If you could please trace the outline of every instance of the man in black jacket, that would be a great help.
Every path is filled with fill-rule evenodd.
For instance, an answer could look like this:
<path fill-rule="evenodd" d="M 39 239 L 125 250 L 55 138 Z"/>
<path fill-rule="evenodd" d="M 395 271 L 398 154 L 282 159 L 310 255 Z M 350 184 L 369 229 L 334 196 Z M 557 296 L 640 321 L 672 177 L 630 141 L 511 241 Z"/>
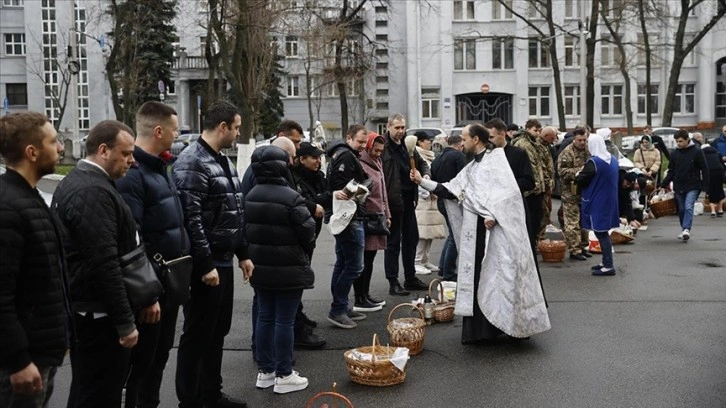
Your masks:
<path fill-rule="evenodd" d="M 330 162 L 328 168 L 329 188 L 336 200 L 356 200 L 356 212 L 345 228 L 334 236 L 336 241 L 335 246 L 336 258 L 331 279 L 331 291 L 333 299 L 327 319 L 332 324 L 345 329 L 352 329 L 358 326 L 354 321 L 366 319 L 366 315 L 355 311 L 349 306 L 348 297 L 354 281 L 359 277 L 363 269 L 364 233 L 363 221 L 365 214 L 363 203 L 359 202 L 356 197 L 350 196 L 343 191 L 347 184 L 352 180 L 360 184 L 364 184 L 368 178 L 361 165 L 358 156 L 365 147 L 368 139 L 368 133 L 362 125 L 352 125 L 347 131 L 344 142 L 331 146 L 328 151 Z M 333 218 L 338 214 L 333 213 Z"/>
<path fill-rule="evenodd" d="M 389 294 L 394 295 L 404 296 L 409 294 L 408 290 L 427 290 L 428 286 L 415 276 L 415 254 L 419 239 L 415 210 L 418 200 L 418 186 L 410 180 L 409 174 L 410 170 L 409 157 L 404 141 L 406 133 L 406 122 L 404 116 L 399 113 L 394 113 L 389 116 L 387 124 L 387 131 L 384 137 L 386 141 L 385 149 L 381 157 L 386 185 L 391 218 L 390 234 L 385 252 L 384 263 L 385 273 L 390 285 Z M 428 165 L 420 156 L 415 149 L 413 155 L 415 166 L 426 179 L 430 178 L 430 169 Z M 405 279 L 403 288 L 399 282 L 399 254 L 403 266 Z"/>
<path fill-rule="evenodd" d="M 244 241 L 241 185 L 235 168 L 230 159 L 220 151 L 225 148 L 231 147 L 239 133 L 241 118 L 236 107 L 228 102 L 215 102 L 204 115 L 203 133 L 198 142 L 183 151 L 173 166 L 173 176 L 184 209 L 186 229 L 191 239 L 191 251 L 194 265 L 192 279 L 190 300 L 184 306 L 185 319 L 184 330 L 180 339 L 177 361 L 176 390 L 180 408 L 193 407 L 247 407 L 246 403 L 222 393 L 221 367 L 222 363 L 224 339 L 231 327 L 233 303 L 233 259 L 235 255 L 246 279 L 252 274 L 253 266 L 247 255 Z"/>
<path fill-rule="evenodd" d="M 117 187 L 132 212 L 148 255 L 151 260 L 158 252 L 166 262 L 189 254 L 189 239 L 184 226 L 184 216 L 174 183 L 171 177 L 169 166 L 160 155 L 169 150 L 178 132 L 177 112 L 168 105 L 155 101 L 150 101 L 143 104 L 136 114 L 137 137 L 133 154 L 135 161 L 126 176 L 118 180 Z M 164 371 L 174 340 L 179 304 L 174 304 L 166 297 L 161 297 L 159 304 L 141 310 L 138 320 L 139 341 L 132 353 L 131 367 L 126 384 L 125 403 L 126 408 L 158 406 L 160 400 L 159 391 Z"/>
<path fill-rule="evenodd" d="M 466 165 L 467 161 L 463 152 L 463 142 L 461 136 L 455 135 L 447 138 L 447 146 L 439 156 L 435 158 L 431 165 L 431 179 L 442 184 L 454 178 Z M 444 198 L 437 200 L 437 207 L 439 211 L 444 217 L 449 233 L 444 243 L 441 253 L 439 264 L 439 274 L 445 281 L 456 281 L 456 262 L 458 254 L 455 241 L 449 220 L 446 211 Z"/>
<path fill-rule="evenodd" d="M 57 133 L 45 114 L 33 112 L 22 112 L 0 117 L 0 153 L 7 163 L 7 172 L 0 176 L 0 287 L 0 407 L 44 407 L 50 399 L 57 367 L 61 365 L 68 346 L 69 326 L 71 313 L 68 295 L 68 288 L 58 224 L 35 187 L 42 176 L 53 173 L 60 154 L 63 149 L 57 138 Z"/>
<path fill-rule="evenodd" d="M 670 189 L 670 183 L 673 182 L 673 191 L 678 204 L 678 213 L 682 232 L 677 236 L 684 241 L 689 241 L 692 227 L 694 205 L 703 187 L 709 185 L 709 170 L 702 150 L 692 142 L 686 130 L 679 129 L 674 136 L 677 146 L 670 158 L 667 175 L 661 184 L 661 188 Z"/>
<path fill-rule="evenodd" d="M 120 258 L 137 247 L 139 242 L 133 215 L 116 188 L 114 181 L 124 176 L 133 162 L 134 140 L 132 129 L 116 120 L 105 120 L 93 127 L 86 140 L 87 155 L 59 184 L 55 192 L 52 206 L 65 228 L 66 235 L 64 242 L 68 257 L 71 294 L 77 338 L 71 348 L 72 380 L 68 406 L 73 408 L 119 406 L 132 346 L 136 345 L 138 337 L 133 310 L 129 302 L 121 271 Z"/>

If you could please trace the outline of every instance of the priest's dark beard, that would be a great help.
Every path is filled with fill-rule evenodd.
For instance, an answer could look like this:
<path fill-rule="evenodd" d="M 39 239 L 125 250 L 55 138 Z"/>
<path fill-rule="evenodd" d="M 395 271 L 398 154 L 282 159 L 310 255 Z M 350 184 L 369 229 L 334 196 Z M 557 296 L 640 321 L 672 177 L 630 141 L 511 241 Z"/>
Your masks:
<path fill-rule="evenodd" d="M 467 162 L 471 162 L 476 157 L 477 153 L 472 151 L 464 151 L 464 152 Z"/>

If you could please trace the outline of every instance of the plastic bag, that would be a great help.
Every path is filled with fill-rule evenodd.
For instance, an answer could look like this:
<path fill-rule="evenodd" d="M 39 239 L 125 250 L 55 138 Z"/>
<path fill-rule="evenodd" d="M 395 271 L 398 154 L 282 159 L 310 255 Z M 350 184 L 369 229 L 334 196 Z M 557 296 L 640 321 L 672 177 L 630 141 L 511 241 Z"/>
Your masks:
<path fill-rule="evenodd" d="M 704 206 L 702 202 L 697 202 L 694 204 L 694 208 L 693 211 L 695 216 L 702 215 L 704 212 Z"/>

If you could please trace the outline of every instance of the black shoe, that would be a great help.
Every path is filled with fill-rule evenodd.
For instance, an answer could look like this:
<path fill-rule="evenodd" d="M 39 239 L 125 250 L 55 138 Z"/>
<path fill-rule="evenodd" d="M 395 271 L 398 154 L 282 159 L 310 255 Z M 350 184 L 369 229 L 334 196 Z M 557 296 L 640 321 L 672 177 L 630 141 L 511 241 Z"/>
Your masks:
<path fill-rule="evenodd" d="M 591 254 L 588 250 L 584 249 L 581 252 L 581 254 L 588 258 L 591 258 L 592 256 L 592 252 Z"/>
<path fill-rule="evenodd" d="M 613 276 L 617 273 L 616 272 L 615 268 L 603 268 L 605 267 L 601 268 L 602 269 L 592 271 L 592 275 L 597 276 Z"/>
<path fill-rule="evenodd" d="M 312 328 L 318 327 L 317 326 L 317 322 L 309 318 L 304 312 L 300 312 L 297 316 L 297 318 L 301 320 L 303 324 Z"/>
<path fill-rule="evenodd" d="M 580 253 L 576 253 L 578 254 L 570 254 L 569 258 L 575 260 L 583 261 L 587 260 L 587 257 L 584 255 Z"/>
<path fill-rule="evenodd" d="M 371 297 L 370 294 L 366 294 L 365 297 L 367 300 L 369 302 L 373 304 L 378 305 L 382 307 L 386 305 L 386 301 Z"/>
<path fill-rule="evenodd" d="M 605 266 L 602 264 L 598 264 L 593 266 L 592 265 L 591 270 L 595 271 L 593 270 L 599 270 L 603 268 Z"/>
<path fill-rule="evenodd" d="M 401 286 L 399 282 L 395 282 L 390 284 L 389 294 L 393 296 L 407 296 L 411 293 L 410 292 L 406 290 Z"/>
<path fill-rule="evenodd" d="M 226 394 L 222 393 L 220 397 L 215 401 L 211 402 L 209 401 L 205 402 L 205 408 L 247 408 L 248 406 L 245 401 L 238 399 L 232 397 Z"/>
<path fill-rule="evenodd" d="M 294 348 L 297 349 L 309 349 L 307 350 L 318 349 L 324 347 L 326 343 L 325 339 L 313 333 L 312 328 L 304 328 L 301 333 L 296 332 L 294 338 Z"/>
<path fill-rule="evenodd" d="M 422 281 L 415 277 L 413 278 L 405 281 L 403 285 L 405 289 L 410 290 L 426 290 L 428 289 L 428 285 L 427 285 Z"/>
<path fill-rule="evenodd" d="M 356 300 L 354 304 L 353 311 L 366 313 L 367 312 L 373 312 L 381 310 L 382 306 L 377 304 L 372 303 L 364 296 L 362 297 L 356 297 Z"/>

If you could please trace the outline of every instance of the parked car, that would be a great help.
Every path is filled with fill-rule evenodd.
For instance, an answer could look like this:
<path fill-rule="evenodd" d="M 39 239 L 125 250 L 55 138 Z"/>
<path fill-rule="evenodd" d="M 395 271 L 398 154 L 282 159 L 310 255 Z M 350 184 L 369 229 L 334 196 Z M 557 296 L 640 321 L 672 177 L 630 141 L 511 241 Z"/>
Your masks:
<path fill-rule="evenodd" d="M 406 130 L 406 136 L 415 135 L 416 132 L 423 132 L 429 136 L 434 138 L 432 145 L 432 150 L 436 155 L 440 154 L 447 145 L 447 141 L 448 135 L 442 129 L 438 128 L 411 128 Z"/>
<path fill-rule="evenodd" d="M 676 146 L 674 135 L 680 128 L 670 127 L 658 127 L 653 129 L 653 135 L 660 136 L 663 140 L 666 147 L 670 150 L 674 150 Z M 634 136 L 626 136 L 622 138 L 621 145 L 622 150 L 626 152 L 631 152 L 638 149 L 642 135 L 636 135 Z M 692 133 L 689 133 L 689 137 L 692 137 Z"/>
<path fill-rule="evenodd" d="M 448 135 L 451 136 L 461 136 L 464 126 L 457 126 L 449 130 Z"/>
<path fill-rule="evenodd" d="M 193 134 L 189 133 L 191 134 L 186 134 L 178 135 L 174 142 L 173 142 L 172 146 L 170 150 L 173 155 L 178 155 L 187 147 L 191 144 L 197 141 L 202 134 Z"/>

